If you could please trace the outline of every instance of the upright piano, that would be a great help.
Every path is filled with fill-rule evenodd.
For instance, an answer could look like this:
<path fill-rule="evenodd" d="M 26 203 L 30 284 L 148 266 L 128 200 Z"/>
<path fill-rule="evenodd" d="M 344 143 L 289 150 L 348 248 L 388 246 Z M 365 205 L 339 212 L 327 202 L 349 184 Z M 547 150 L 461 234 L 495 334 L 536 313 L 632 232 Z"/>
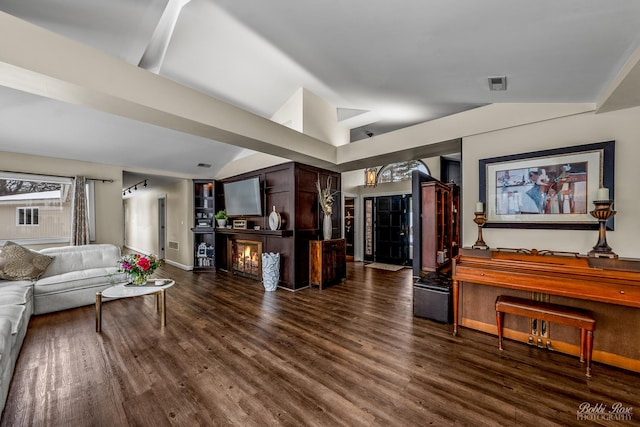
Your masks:
<path fill-rule="evenodd" d="M 460 295 L 462 282 L 504 289 L 498 292 L 509 293 L 515 291 L 529 292 L 533 295 L 546 295 L 583 301 L 592 301 L 606 304 L 597 304 L 606 327 L 602 329 L 599 324 L 595 345 L 599 340 L 615 343 L 616 337 L 601 338 L 603 334 L 619 332 L 621 328 L 633 329 L 634 337 L 639 338 L 635 343 L 619 343 L 628 347 L 623 359 L 632 359 L 631 363 L 625 362 L 611 364 L 635 370 L 640 368 L 640 328 L 636 322 L 640 317 L 640 269 L 640 260 L 624 259 L 594 258 L 574 253 L 520 249 L 499 249 L 493 250 L 461 249 L 459 255 L 454 259 L 452 276 L 453 334 L 456 336 L 461 318 L 460 305 Z M 611 320 L 616 314 L 617 310 L 635 324 L 621 325 Z M 634 307 L 634 310 L 618 310 L 619 306 Z M 605 358 L 604 363 L 609 363 L 614 357 Z M 630 337 L 619 337 L 628 342 Z M 492 305 L 485 310 L 495 310 Z M 622 324 L 628 320 L 620 318 Z M 608 349 L 600 353 L 608 353 Z"/>

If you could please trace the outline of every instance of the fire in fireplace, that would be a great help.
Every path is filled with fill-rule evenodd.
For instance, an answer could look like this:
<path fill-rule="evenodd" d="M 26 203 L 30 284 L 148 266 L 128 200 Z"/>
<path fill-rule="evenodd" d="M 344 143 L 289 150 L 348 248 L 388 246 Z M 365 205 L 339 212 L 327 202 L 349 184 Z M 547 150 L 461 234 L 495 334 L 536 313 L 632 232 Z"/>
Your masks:
<path fill-rule="evenodd" d="M 260 281 L 261 279 L 261 265 L 262 243 L 253 241 L 231 239 L 228 241 L 229 247 L 229 265 L 233 274 L 237 274 Z"/>

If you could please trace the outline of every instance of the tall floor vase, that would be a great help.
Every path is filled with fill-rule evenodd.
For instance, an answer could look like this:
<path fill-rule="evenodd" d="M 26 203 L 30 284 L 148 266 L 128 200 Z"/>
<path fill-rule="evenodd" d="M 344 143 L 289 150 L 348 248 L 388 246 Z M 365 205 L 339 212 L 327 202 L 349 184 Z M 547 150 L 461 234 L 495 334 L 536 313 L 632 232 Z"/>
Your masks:
<path fill-rule="evenodd" d="M 261 256 L 262 256 L 262 278 L 264 287 L 266 291 L 276 291 L 279 281 L 280 261 L 280 253 L 269 253 L 263 252 Z"/>
<path fill-rule="evenodd" d="M 324 240 L 330 240 L 332 237 L 332 220 L 331 215 L 324 214 L 323 225 L 323 234 Z"/>

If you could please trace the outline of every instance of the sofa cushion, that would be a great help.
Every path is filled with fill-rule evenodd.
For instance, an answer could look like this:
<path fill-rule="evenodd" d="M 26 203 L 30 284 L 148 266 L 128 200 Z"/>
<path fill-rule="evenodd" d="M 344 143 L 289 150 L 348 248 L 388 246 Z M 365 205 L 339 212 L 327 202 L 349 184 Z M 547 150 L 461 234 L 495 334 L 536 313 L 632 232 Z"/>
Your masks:
<path fill-rule="evenodd" d="M 44 255 L 21 246 L 8 240 L 0 250 L 0 279 L 9 280 L 37 280 L 44 272 L 51 263 L 54 257 L 48 255 Z"/>
<path fill-rule="evenodd" d="M 0 306 L 0 319 L 8 319 L 11 323 L 11 333 L 16 334 L 21 327 L 23 321 L 27 321 L 29 320 L 24 318 L 23 313 L 25 309 L 25 305 L 6 305 L 4 306 Z M 10 344 L 13 345 L 13 342 Z"/>
<path fill-rule="evenodd" d="M 33 293 L 33 286 L 32 282 L 26 281 L 18 281 L 14 282 L 8 282 L 12 284 L 0 286 L 0 306 L 14 304 L 25 304 L 32 299 Z"/>
<path fill-rule="evenodd" d="M 0 318 L 0 372 L 4 372 L 8 365 L 11 360 L 12 336 L 11 332 L 12 326 L 10 320 L 5 318 Z"/>
<path fill-rule="evenodd" d="M 94 268 L 68 272 L 49 277 L 45 277 L 37 281 L 34 285 L 34 295 L 38 296 L 42 295 L 94 287 L 98 285 L 123 283 L 127 281 L 127 276 L 118 272 L 116 267 L 104 267 L 102 268 Z"/>
<path fill-rule="evenodd" d="M 57 247 L 43 249 L 39 252 L 45 255 L 54 256 L 55 258 L 42 276 L 42 278 L 50 277 L 70 272 L 96 268 L 111 267 L 116 267 L 121 254 L 119 247 L 111 244 L 97 244 L 93 245 L 88 245 Z"/>

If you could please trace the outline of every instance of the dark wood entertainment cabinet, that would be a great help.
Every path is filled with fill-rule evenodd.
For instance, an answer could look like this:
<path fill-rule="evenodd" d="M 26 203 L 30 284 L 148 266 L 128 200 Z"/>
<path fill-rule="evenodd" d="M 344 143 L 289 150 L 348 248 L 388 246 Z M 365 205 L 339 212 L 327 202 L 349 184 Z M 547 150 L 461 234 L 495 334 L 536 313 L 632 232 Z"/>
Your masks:
<path fill-rule="evenodd" d="M 322 185 L 326 185 L 327 177 L 331 177 L 332 191 L 339 191 L 341 187 L 341 177 L 340 173 L 295 162 L 289 162 L 215 182 L 216 210 L 224 209 L 223 183 L 255 177 L 259 177 L 262 196 L 263 216 L 248 217 L 244 218 L 248 224 L 248 229 L 215 228 L 215 262 L 217 270 L 230 272 L 228 243 L 230 239 L 254 241 L 261 243 L 263 252 L 280 253 L 281 264 L 279 287 L 294 290 L 309 286 L 309 241 L 321 239 L 322 230 L 322 217 L 318 202 L 316 183 L 319 179 Z M 334 236 L 340 236 L 341 215 L 342 211 L 341 198 L 338 193 L 335 201 L 332 219 Z M 269 228 L 268 218 L 274 207 L 282 219 L 281 229 L 273 231 Z"/>

